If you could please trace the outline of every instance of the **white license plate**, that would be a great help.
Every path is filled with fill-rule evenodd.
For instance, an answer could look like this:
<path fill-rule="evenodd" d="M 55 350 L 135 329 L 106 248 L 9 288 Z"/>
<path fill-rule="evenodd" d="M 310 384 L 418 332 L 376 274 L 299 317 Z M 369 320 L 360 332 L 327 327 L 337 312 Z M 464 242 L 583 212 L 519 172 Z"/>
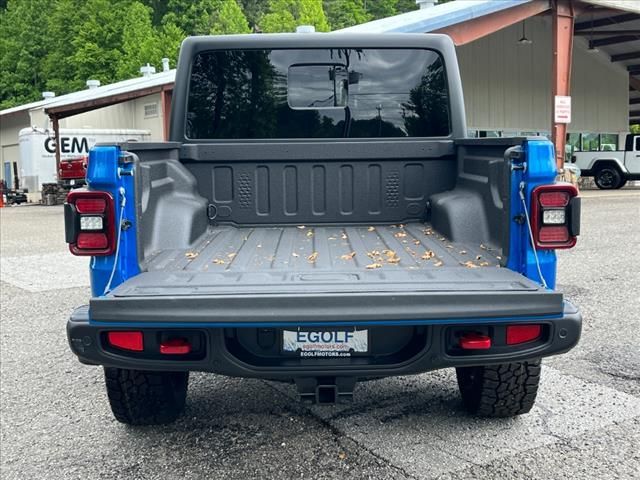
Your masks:
<path fill-rule="evenodd" d="M 364 353 L 368 352 L 368 330 L 328 330 L 306 331 L 291 331 L 285 330 L 283 333 L 283 351 L 289 353 L 299 352 L 301 357 L 347 357 L 354 353 Z"/>

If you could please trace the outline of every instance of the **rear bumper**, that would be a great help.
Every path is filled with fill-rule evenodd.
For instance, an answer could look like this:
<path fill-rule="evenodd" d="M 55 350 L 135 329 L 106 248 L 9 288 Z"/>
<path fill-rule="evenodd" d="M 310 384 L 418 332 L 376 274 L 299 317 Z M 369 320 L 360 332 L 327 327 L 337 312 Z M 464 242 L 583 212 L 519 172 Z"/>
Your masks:
<path fill-rule="evenodd" d="M 565 302 L 563 315 L 556 318 L 532 317 L 494 319 L 411 322 L 390 325 L 376 322 L 357 323 L 358 328 L 370 328 L 371 355 L 343 358 L 302 358 L 284 355 L 276 348 L 262 350 L 258 349 L 259 339 L 254 345 L 253 340 L 263 334 L 277 339 L 283 328 L 258 328 L 254 327 L 230 328 L 198 326 L 170 327 L 160 323 L 138 324 L 122 323 L 118 325 L 90 321 L 88 307 L 81 307 L 74 311 L 67 325 L 67 333 L 71 349 L 79 358 L 82 363 L 140 370 L 185 371 L 206 371 L 232 376 L 289 380 L 294 378 L 327 376 L 360 378 L 393 376 L 419 373 L 442 368 L 514 362 L 564 353 L 574 347 L 580 338 L 582 318 L 578 310 L 569 302 Z M 173 357 L 166 358 L 156 353 L 137 353 L 118 351 L 105 343 L 106 332 L 114 330 L 141 330 L 153 350 L 154 338 L 174 332 L 190 332 L 203 338 L 201 354 L 187 358 Z M 462 351 L 452 348 L 452 340 L 460 329 L 487 332 L 498 340 L 490 350 Z M 505 325 L 538 323 L 543 325 L 544 335 L 540 340 L 516 346 L 504 346 Z"/>

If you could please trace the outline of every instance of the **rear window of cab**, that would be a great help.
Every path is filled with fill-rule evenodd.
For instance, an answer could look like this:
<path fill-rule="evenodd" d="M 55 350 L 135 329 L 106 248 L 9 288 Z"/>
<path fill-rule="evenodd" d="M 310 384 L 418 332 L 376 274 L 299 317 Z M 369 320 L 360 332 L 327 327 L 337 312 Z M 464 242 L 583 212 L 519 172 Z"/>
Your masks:
<path fill-rule="evenodd" d="M 190 139 L 247 139 L 436 137 L 450 135 L 449 96 L 443 58 L 435 51 L 419 49 L 281 49 L 277 50 L 234 50 L 202 52 L 195 56 L 191 71 L 185 128 L 185 136 Z"/>

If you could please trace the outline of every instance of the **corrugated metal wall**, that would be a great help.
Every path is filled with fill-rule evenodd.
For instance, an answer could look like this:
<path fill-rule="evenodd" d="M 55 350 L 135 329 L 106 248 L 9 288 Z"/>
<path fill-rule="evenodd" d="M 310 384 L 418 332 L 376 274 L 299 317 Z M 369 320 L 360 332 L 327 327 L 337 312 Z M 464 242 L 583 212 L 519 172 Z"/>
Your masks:
<path fill-rule="evenodd" d="M 515 25 L 457 49 L 465 94 L 465 103 L 469 128 L 487 130 L 527 131 L 549 132 L 551 120 L 551 44 L 552 38 L 550 18 L 536 17 L 526 21 L 526 36 L 534 42 L 528 46 L 516 43 L 522 35 L 522 24 Z M 597 132 L 616 133 L 628 131 L 628 74 L 620 66 L 613 64 L 602 54 L 587 52 L 583 41 L 576 38 L 574 44 L 574 53 L 572 79 L 572 122 L 569 127 L 569 132 Z"/>

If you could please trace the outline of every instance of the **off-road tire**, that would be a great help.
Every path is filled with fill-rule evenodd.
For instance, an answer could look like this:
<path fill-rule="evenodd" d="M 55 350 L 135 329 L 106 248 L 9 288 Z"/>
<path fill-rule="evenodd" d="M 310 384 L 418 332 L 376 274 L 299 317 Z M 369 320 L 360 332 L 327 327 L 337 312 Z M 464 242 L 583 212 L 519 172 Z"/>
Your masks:
<path fill-rule="evenodd" d="M 625 183 L 621 173 L 618 168 L 611 166 L 604 166 L 596 171 L 594 178 L 594 181 L 597 187 L 604 190 L 615 189 L 621 188 Z"/>
<path fill-rule="evenodd" d="M 537 359 L 523 362 L 474 367 L 457 367 L 456 371 L 459 388 L 465 408 L 472 414 L 487 417 L 510 417 L 527 413 L 531 410 L 535 402 L 541 373 L 541 361 Z"/>
<path fill-rule="evenodd" d="M 153 372 L 105 367 L 105 380 L 108 398 L 114 416 L 120 422 L 131 425 L 154 425 L 165 424 L 175 421 L 184 409 L 187 393 L 189 372 Z"/>

